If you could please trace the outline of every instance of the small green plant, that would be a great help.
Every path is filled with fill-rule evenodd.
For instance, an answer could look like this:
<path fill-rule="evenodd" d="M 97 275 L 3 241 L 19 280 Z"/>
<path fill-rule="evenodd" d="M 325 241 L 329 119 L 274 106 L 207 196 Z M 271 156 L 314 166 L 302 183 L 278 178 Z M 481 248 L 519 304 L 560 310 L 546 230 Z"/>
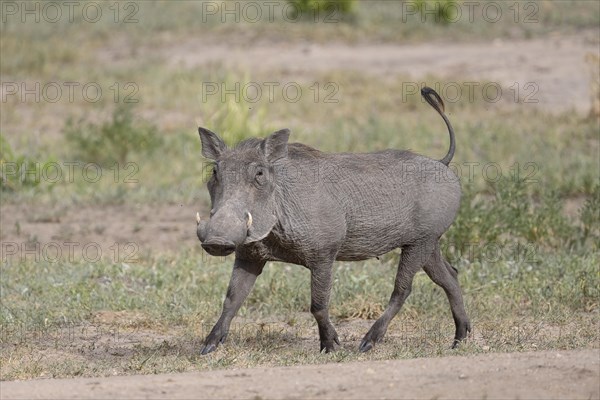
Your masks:
<path fill-rule="evenodd" d="M 30 157 L 23 154 L 16 155 L 7 140 L 0 134 L 0 191 L 14 192 L 25 187 L 36 187 L 41 183 L 43 173 L 47 168 L 49 161 L 40 162 L 36 161 Z"/>
<path fill-rule="evenodd" d="M 265 115 L 266 111 L 265 107 L 245 101 L 245 98 L 228 98 L 226 102 L 219 104 L 215 113 L 210 116 L 206 127 L 215 132 L 222 138 L 228 146 L 233 146 L 246 139 L 254 137 L 263 137 L 268 134 L 272 133 L 266 121 Z M 237 80 L 232 77 L 228 77 L 226 86 L 230 84 L 233 86 Z M 248 77 L 243 79 L 248 82 Z"/>
<path fill-rule="evenodd" d="M 352 14 L 355 6 L 355 0 L 288 0 L 288 3 L 294 6 L 294 18 L 302 16 L 306 18 L 313 16 L 317 13 L 336 13 L 342 17 Z"/>
<path fill-rule="evenodd" d="M 580 218 L 582 225 L 582 230 L 581 234 L 583 243 L 590 238 L 592 239 L 592 244 L 597 250 L 600 245 L 600 184 L 597 184 L 594 189 L 593 193 L 591 195 L 586 201 L 580 212 Z"/>
<path fill-rule="evenodd" d="M 86 124 L 82 122 L 75 123 L 71 120 L 67 121 L 66 132 L 66 139 L 75 152 L 75 157 L 82 161 L 107 166 L 116 164 L 125 165 L 133 153 L 151 153 L 164 143 L 158 135 L 156 126 L 147 123 L 134 121 L 132 106 L 119 106 L 114 111 L 111 120 L 100 125 L 90 123 Z"/>

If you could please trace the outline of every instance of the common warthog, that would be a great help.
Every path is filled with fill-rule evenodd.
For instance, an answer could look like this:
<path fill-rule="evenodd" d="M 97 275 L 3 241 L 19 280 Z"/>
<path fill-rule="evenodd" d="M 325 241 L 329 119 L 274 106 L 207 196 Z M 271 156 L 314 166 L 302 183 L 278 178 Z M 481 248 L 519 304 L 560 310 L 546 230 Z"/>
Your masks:
<path fill-rule="evenodd" d="M 442 256 L 439 245 L 440 237 L 452 223 L 459 207 L 461 190 L 458 178 L 447 167 L 455 152 L 454 132 L 445 114 L 443 101 L 433 89 L 425 88 L 421 92 L 423 97 L 444 119 L 450 135 L 450 148 L 445 157 L 438 161 L 408 151 L 390 150 L 358 154 L 328 154 L 299 143 L 287 143 L 291 131 L 284 129 L 276 132 L 265 139 L 249 138 L 230 150 L 215 133 L 199 127 L 203 156 L 214 161 L 212 175 L 207 185 L 211 200 L 210 220 L 204 221 L 197 215 L 197 234 L 205 250 L 211 255 L 222 256 L 235 252 L 235 261 L 221 316 L 206 339 L 201 351 L 203 355 L 213 351 L 225 340 L 232 319 L 251 290 L 267 261 L 281 261 L 306 266 L 311 272 L 311 311 L 318 325 L 321 351 L 331 352 L 340 340 L 330 320 L 328 310 L 332 278 L 332 265 L 335 260 L 358 261 L 376 257 L 401 247 L 400 260 L 393 291 L 387 308 L 363 338 L 358 350 L 367 351 L 382 339 L 392 318 L 397 314 L 410 292 L 414 275 L 421 268 L 447 293 L 456 328 L 453 347 L 465 338 L 470 329 L 470 323 L 465 311 L 456 271 Z"/>

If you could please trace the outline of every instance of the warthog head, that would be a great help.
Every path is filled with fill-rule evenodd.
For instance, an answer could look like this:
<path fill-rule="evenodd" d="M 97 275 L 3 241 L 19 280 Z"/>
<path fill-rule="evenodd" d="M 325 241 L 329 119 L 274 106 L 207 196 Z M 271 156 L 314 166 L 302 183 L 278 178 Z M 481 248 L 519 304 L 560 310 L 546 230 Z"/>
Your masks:
<path fill-rule="evenodd" d="M 197 216 L 197 234 L 205 250 L 210 254 L 216 256 L 224 256 L 233 253 L 238 246 L 260 240 L 267 236 L 276 223 L 274 197 L 275 184 L 274 176 L 275 172 L 274 163 L 287 156 L 288 149 L 287 144 L 290 132 L 286 129 L 280 130 L 263 140 L 251 139 L 243 142 L 233 149 L 229 149 L 215 133 L 203 128 L 199 128 L 203 156 L 214 161 L 212 173 L 207 185 L 211 200 L 210 220 L 206 221 Z"/>

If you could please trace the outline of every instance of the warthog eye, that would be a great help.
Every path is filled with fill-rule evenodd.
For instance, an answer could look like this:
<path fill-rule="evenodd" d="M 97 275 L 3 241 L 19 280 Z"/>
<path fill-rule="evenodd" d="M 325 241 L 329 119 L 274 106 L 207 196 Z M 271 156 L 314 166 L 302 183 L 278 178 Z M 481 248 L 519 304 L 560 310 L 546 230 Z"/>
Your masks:
<path fill-rule="evenodd" d="M 256 171 L 255 175 L 255 179 L 258 184 L 263 184 L 264 182 L 265 174 L 262 168 L 260 168 Z"/>

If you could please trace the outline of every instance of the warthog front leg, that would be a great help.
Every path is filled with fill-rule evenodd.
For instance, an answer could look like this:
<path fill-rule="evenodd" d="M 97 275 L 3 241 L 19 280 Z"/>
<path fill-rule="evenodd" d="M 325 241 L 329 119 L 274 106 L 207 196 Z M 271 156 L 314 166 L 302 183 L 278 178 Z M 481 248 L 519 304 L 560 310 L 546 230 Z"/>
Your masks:
<path fill-rule="evenodd" d="M 320 341 L 320 347 L 321 353 L 324 349 L 326 353 L 333 351 L 335 344 L 340 345 L 339 339 L 337 333 L 330 320 L 328 311 L 332 279 L 332 262 L 328 262 L 317 266 L 311 269 L 311 312 L 315 318 L 318 326 Z"/>
<path fill-rule="evenodd" d="M 221 315 L 219 319 L 205 340 L 201 353 L 203 355 L 207 354 L 215 350 L 219 344 L 224 342 L 228 333 L 231 321 L 252 289 L 257 278 L 262 271 L 266 261 L 247 261 L 236 258 Z"/>

